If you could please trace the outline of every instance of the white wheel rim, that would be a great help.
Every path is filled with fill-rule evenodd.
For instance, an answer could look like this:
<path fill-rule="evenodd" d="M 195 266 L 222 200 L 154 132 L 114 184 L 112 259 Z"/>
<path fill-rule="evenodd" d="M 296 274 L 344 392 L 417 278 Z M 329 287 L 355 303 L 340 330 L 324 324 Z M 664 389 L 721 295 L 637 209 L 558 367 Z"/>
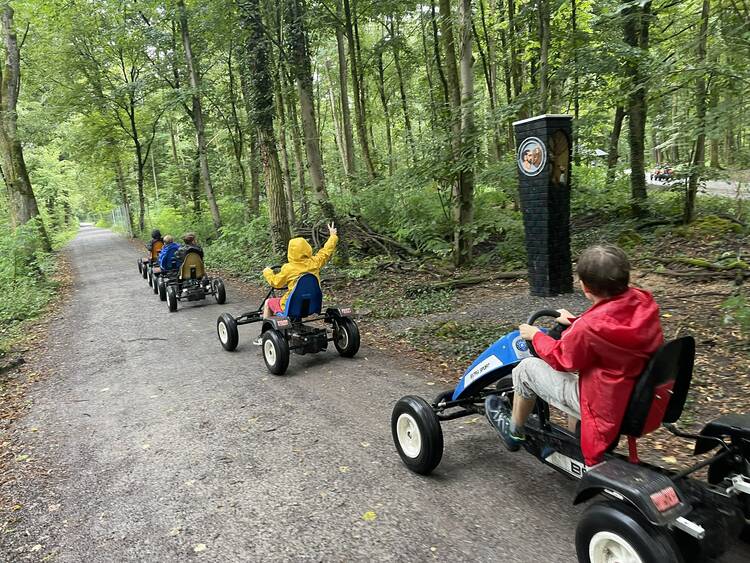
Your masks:
<path fill-rule="evenodd" d="M 275 347 L 273 343 L 270 339 L 267 339 L 264 344 L 264 355 L 267 362 L 271 366 L 275 365 L 276 361 L 276 351 Z"/>
<path fill-rule="evenodd" d="M 415 419 L 410 414 L 404 413 L 399 416 L 397 423 L 397 436 L 402 450 L 407 457 L 412 458 L 417 458 L 421 451 L 421 433 Z"/>
<path fill-rule="evenodd" d="M 340 348 L 347 348 L 349 340 L 348 330 L 347 332 L 341 325 L 338 325 L 337 330 L 337 342 Z"/>
<path fill-rule="evenodd" d="M 606 531 L 599 531 L 591 539 L 589 543 L 589 558 L 592 563 L 643 563 L 643 561 L 631 544 L 620 536 L 612 532 Z"/>
<path fill-rule="evenodd" d="M 218 326 L 218 330 L 220 339 L 222 343 L 226 343 L 228 340 L 228 333 L 227 328 L 224 322 L 220 322 Z"/>

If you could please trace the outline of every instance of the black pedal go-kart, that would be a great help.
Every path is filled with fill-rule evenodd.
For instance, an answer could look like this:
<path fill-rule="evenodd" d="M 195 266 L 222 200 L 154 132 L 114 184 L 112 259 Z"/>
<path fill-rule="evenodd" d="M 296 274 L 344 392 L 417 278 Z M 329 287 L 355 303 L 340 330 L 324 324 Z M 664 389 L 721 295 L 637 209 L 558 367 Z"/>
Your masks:
<path fill-rule="evenodd" d="M 166 301 L 169 311 L 173 312 L 177 311 L 179 301 L 185 300 L 190 301 L 204 300 L 209 295 L 213 296 L 218 304 L 224 304 L 226 300 L 226 289 L 222 278 L 211 278 L 207 276 L 202 258 L 197 252 L 188 251 L 178 269 L 172 272 L 162 272 L 154 282 L 155 292 L 159 293 L 161 299 Z"/>
<path fill-rule="evenodd" d="M 538 399 L 533 413 L 526 424 L 524 448 L 539 460 L 565 475 L 579 480 L 573 503 L 578 504 L 596 497 L 600 500 L 589 506 L 578 522 L 575 541 L 579 561 L 595 563 L 612 562 L 656 563 L 706 561 L 724 554 L 740 536 L 747 539 L 750 520 L 750 414 L 726 414 L 710 422 L 696 435 L 680 431 L 675 425 L 683 410 L 692 377 L 695 348 L 694 338 L 687 336 L 665 343 L 650 360 L 632 392 L 619 434 L 628 438 L 628 455 L 616 453 L 614 443 L 601 463 L 589 468 L 584 463 L 578 436 L 550 420 L 549 405 Z M 426 476 L 437 467 L 443 455 L 442 422 L 484 412 L 484 401 L 489 394 L 497 394 L 511 406 L 513 398 L 512 369 L 523 359 L 535 354 L 532 346 L 513 331 L 492 344 L 466 371 L 454 389 L 440 394 L 431 403 L 417 396 L 405 396 L 395 404 L 391 419 L 392 436 L 401 459 L 410 470 Z M 643 462 L 638 457 L 636 439 L 660 427 L 692 443 L 693 454 L 710 456 L 685 469 L 673 470 Z M 544 310 L 532 314 L 527 323 L 533 324 L 542 317 L 558 317 L 558 311 Z M 556 324 L 547 334 L 558 338 L 565 327 Z M 708 469 L 704 480 L 694 475 L 701 469 Z"/>
<path fill-rule="evenodd" d="M 234 351 L 237 347 L 239 340 L 238 326 L 253 323 L 262 323 L 260 341 L 266 367 L 272 374 L 283 375 L 288 368 L 291 352 L 301 355 L 321 352 L 327 349 L 328 342 L 332 341 L 339 354 L 344 357 L 354 357 L 360 346 L 360 335 L 358 327 L 353 318 L 353 308 L 328 308 L 322 314 L 322 292 L 317 277 L 312 274 L 303 274 L 298 280 L 287 300 L 283 314 L 268 318 L 263 318 L 263 302 L 276 294 L 272 287 L 258 309 L 235 317 L 227 313 L 222 314 L 217 320 L 217 333 L 223 348 L 228 351 Z M 312 324 L 323 320 L 324 326 Z M 324 325 L 331 325 L 330 330 Z"/>
<path fill-rule="evenodd" d="M 149 277 L 149 268 L 154 266 L 158 267 L 158 257 L 164 245 L 163 241 L 154 241 L 151 248 L 149 256 L 138 258 L 137 263 L 139 272 L 143 278 L 149 280 L 149 285 L 151 285 L 151 280 Z"/>

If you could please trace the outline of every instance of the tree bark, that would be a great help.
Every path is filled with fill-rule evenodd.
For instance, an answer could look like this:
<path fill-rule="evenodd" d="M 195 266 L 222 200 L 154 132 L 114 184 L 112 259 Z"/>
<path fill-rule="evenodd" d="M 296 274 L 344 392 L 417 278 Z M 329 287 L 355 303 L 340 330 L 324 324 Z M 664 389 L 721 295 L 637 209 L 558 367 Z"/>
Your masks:
<path fill-rule="evenodd" d="M 444 51 L 449 105 L 451 111 L 450 124 L 452 135 L 453 159 L 459 158 L 461 139 L 461 122 L 460 117 L 461 95 L 457 63 L 455 53 L 455 42 L 453 32 L 452 15 L 450 5 L 450 0 L 439 0 L 441 37 Z"/>
<path fill-rule="evenodd" d="M 352 21 L 352 14 L 349 0 L 343 0 L 344 11 L 349 54 L 349 58 L 351 62 L 351 72 L 354 94 L 355 116 L 358 136 L 362 152 L 362 156 L 370 179 L 374 179 L 376 174 L 373 162 L 371 156 L 366 126 L 366 122 L 362 100 L 362 90 L 360 82 L 359 67 L 359 60 L 355 43 L 355 36 Z"/>
<path fill-rule="evenodd" d="M 248 133 L 246 137 L 249 149 L 248 151 L 250 175 L 251 179 L 251 192 L 249 197 L 246 202 L 247 214 L 251 216 L 257 216 L 259 212 L 260 198 L 260 183 L 258 166 L 259 156 L 259 151 L 257 139 L 257 128 L 253 122 L 252 118 L 253 112 L 250 89 L 248 78 L 249 71 L 244 61 L 244 57 L 240 54 L 240 84 L 244 105 L 248 119 Z"/>
<path fill-rule="evenodd" d="M 340 23 L 344 19 L 343 14 L 342 0 L 338 0 L 336 5 L 337 15 L 336 35 L 338 62 L 338 75 L 342 121 L 343 142 L 345 154 L 345 174 L 350 177 L 354 175 L 356 171 L 355 167 L 353 133 L 348 92 L 347 61 L 345 47 L 344 29 Z"/>
<path fill-rule="evenodd" d="M 278 128 L 279 132 L 279 148 L 281 155 L 281 164 L 287 210 L 288 220 L 291 228 L 296 224 L 296 220 L 294 206 L 294 199 L 286 140 L 286 119 L 284 103 L 284 95 L 282 91 L 284 85 L 282 63 L 280 59 L 278 62 L 278 71 L 274 97 L 276 106 L 276 112 L 279 118 Z"/>
<path fill-rule="evenodd" d="M 20 66 L 20 50 L 14 25 L 14 11 L 7 2 L 2 7 L 2 33 L 5 55 L 4 68 L 0 74 L 0 157 L 2 161 L 2 173 L 8 191 L 11 223 L 13 229 L 23 226 L 31 221 L 35 222 L 41 248 L 47 252 L 51 251 L 51 244 L 41 217 L 24 158 L 21 142 L 17 135 L 17 105 L 20 88 L 21 75 Z"/>
<path fill-rule="evenodd" d="M 130 205 L 129 197 L 127 192 L 125 180 L 121 162 L 118 155 L 115 159 L 115 164 L 116 182 L 120 196 L 121 201 L 127 217 L 126 227 L 127 227 L 129 237 L 133 239 L 134 231 L 133 220 Z"/>
<path fill-rule="evenodd" d="M 607 157 L 607 168 L 606 183 L 609 184 L 614 180 L 616 167 L 619 157 L 619 143 L 625 112 L 623 106 L 618 105 L 616 108 L 613 128 L 610 136 L 609 149 Z"/>
<path fill-rule="evenodd" d="M 303 155 L 300 130 L 296 107 L 294 103 L 291 94 L 288 98 L 288 113 L 291 118 L 293 146 L 293 152 L 300 195 L 301 215 L 303 220 L 307 219 L 309 215 L 309 206 L 305 178 L 305 165 Z"/>
<path fill-rule="evenodd" d="M 476 151 L 475 145 L 474 100 L 473 58 L 472 53 L 472 0 L 461 0 L 459 12 L 461 35 L 461 56 L 460 60 L 461 78 L 461 168 L 454 198 L 454 219 L 455 223 L 454 240 L 454 261 L 457 266 L 468 264 L 471 260 L 473 243 L 471 232 L 471 225 L 473 218 L 474 166 Z"/>
<path fill-rule="evenodd" d="M 390 114 L 387 96 L 386 98 L 384 79 L 384 67 L 382 50 L 377 52 L 378 72 L 378 88 L 381 101 L 383 108 L 386 131 L 386 138 L 388 157 L 388 165 L 389 175 L 393 175 L 394 169 L 392 142 L 392 130 Z"/>
<path fill-rule="evenodd" d="M 398 22 L 391 19 L 391 27 L 390 32 L 392 43 L 392 48 L 394 60 L 394 64 L 398 81 L 401 104 L 404 118 L 405 138 L 407 147 L 411 154 L 413 160 L 416 156 L 416 151 L 409 112 L 405 85 L 400 60 L 399 47 L 396 39 L 399 32 Z"/>
<path fill-rule="evenodd" d="M 644 211 L 643 206 L 647 198 L 645 174 L 645 129 L 647 114 L 646 98 L 647 94 L 646 79 L 641 70 L 641 58 L 649 48 L 649 27 L 651 18 L 650 7 L 652 2 L 648 1 L 641 6 L 631 5 L 624 11 L 624 21 L 623 26 L 625 42 L 630 46 L 638 49 L 641 54 L 634 61 L 632 57 L 627 61 L 626 68 L 627 75 L 630 80 L 630 93 L 628 97 L 628 112 L 629 124 L 628 137 L 630 148 L 630 162 L 631 172 L 630 176 L 632 204 L 634 214 L 641 215 Z"/>
<path fill-rule="evenodd" d="M 539 67 L 539 105 L 540 113 L 544 114 L 548 113 L 549 107 L 549 78 L 548 65 L 550 38 L 550 12 L 548 0 L 538 0 L 537 8 L 539 28 L 540 54 Z"/>
<path fill-rule="evenodd" d="M 258 128 L 258 141 L 265 179 L 272 244 L 276 253 L 281 256 L 285 256 L 290 235 L 290 229 L 274 130 L 273 80 L 270 65 L 265 26 L 261 18 L 259 0 L 237 0 L 240 11 L 240 25 L 245 32 L 244 67 L 248 72 L 248 85 L 251 91 L 251 118 Z"/>
<path fill-rule="evenodd" d="M 201 178 L 213 220 L 214 228 L 218 231 L 222 225 L 218 206 L 214 194 L 208 162 L 202 106 L 199 92 L 200 88 L 200 82 L 197 65 L 192 49 L 188 26 L 187 15 L 184 0 L 178 0 L 177 4 L 179 12 L 181 33 L 185 59 L 188 70 L 190 87 L 192 91 L 192 109 L 191 116 L 195 127 Z"/>
<path fill-rule="evenodd" d="M 695 219 L 695 203 L 699 180 L 704 168 L 705 160 L 706 120 L 707 98 L 706 75 L 702 72 L 697 76 L 695 85 L 696 123 L 698 131 L 693 152 L 683 214 L 683 223 L 689 223 Z M 706 56 L 708 29 L 708 23 L 710 12 L 710 0 L 703 0 L 702 5 L 700 30 L 697 47 L 696 68 L 701 69 L 705 63 Z"/>
<path fill-rule="evenodd" d="M 512 85 L 515 99 L 520 96 L 523 88 L 522 77 L 522 58 L 518 51 L 517 44 L 517 40 L 519 33 L 516 23 L 515 12 L 515 0 L 508 0 L 508 16 L 510 63 L 510 69 Z M 518 117 L 523 118 L 527 116 L 526 108 L 519 108 Z"/>
<path fill-rule="evenodd" d="M 580 112 L 579 85 L 578 52 L 578 36 L 577 13 L 577 0 L 571 0 L 571 26 L 573 61 L 573 103 L 574 109 L 573 132 L 573 147 L 574 163 L 576 166 L 580 164 L 580 152 L 578 148 L 578 127 Z"/>

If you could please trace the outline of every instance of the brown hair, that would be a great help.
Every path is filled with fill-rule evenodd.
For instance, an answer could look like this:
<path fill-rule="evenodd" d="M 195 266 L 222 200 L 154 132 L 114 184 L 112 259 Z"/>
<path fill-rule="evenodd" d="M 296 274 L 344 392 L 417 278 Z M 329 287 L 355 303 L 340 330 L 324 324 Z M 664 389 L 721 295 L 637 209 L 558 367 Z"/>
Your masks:
<path fill-rule="evenodd" d="M 614 245 L 594 245 L 584 250 L 579 257 L 577 264 L 577 273 L 580 279 L 589 291 L 596 296 L 605 298 L 617 296 L 628 289 L 630 273 L 630 264 L 627 256 L 623 250 Z"/>
<path fill-rule="evenodd" d="M 195 242 L 196 238 L 195 234 L 191 232 L 189 232 L 185 234 L 184 233 L 183 238 L 184 242 L 189 244 Z"/>

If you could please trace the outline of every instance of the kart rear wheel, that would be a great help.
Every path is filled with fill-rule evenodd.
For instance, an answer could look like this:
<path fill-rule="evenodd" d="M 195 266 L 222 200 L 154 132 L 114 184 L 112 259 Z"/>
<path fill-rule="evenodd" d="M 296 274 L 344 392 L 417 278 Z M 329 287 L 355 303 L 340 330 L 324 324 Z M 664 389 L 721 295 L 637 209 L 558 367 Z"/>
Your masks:
<path fill-rule="evenodd" d="M 147 264 L 143 263 L 141 263 L 141 267 L 140 270 L 141 274 L 144 279 L 147 279 L 148 275 Z"/>
<path fill-rule="evenodd" d="M 166 300 L 168 308 L 170 312 L 177 312 L 177 293 L 174 286 L 167 286 L 166 291 Z"/>
<path fill-rule="evenodd" d="M 226 289 L 223 280 L 219 278 L 213 281 L 214 296 L 218 304 L 224 304 L 226 301 Z"/>
<path fill-rule="evenodd" d="M 233 351 L 237 348 L 239 337 L 237 325 L 236 321 L 232 315 L 224 312 L 217 320 L 217 334 L 224 350 L 229 351 Z"/>
<path fill-rule="evenodd" d="M 154 295 L 159 293 L 159 284 L 160 276 L 157 276 L 152 274 L 151 276 L 152 282 L 152 287 Z"/>
<path fill-rule="evenodd" d="M 355 356 L 360 346 L 360 334 L 357 324 L 351 318 L 343 317 L 336 320 L 334 324 L 334 345 L 341 356 L 350 358 Z"/>
<path fill-rule="evenodd" d="M 163 278 L 159 276 L 158 285 L 158 291 L 159 297 L 161 301 L 166 301 L 167 297 L 166 296 L 166 284 Z"/>
<path fill-rule="evenodd" d="M 262 335 L 262 348 L 264 361 L 268 370 L 275 375 L 283 375 L 286 371 L 288 367 L 290 354 L 289 353 L 289 347 L 284 334 L 275 329 L 268 329 Z"/>
<path fill-rule="evenodd" d="M 137 259 L 139 260 L 137 261 L 139 274 L 142 274 L 143 268 L 143 264 L 141 259 Z"/>
<path fill-rule="evenodd" d="M 579 521 L 576 532 L 576 551 L 580 563 L 603 563 L 614 561 L 625 563 L 682 563 L 683 559 L 671 535 L 666 529 L 650 524 L 643 515 L 634 508 L 621 502 L 605 501 L 591 505 L 585 512 Z"/>
<path fill-rule="evenodd" d="M 405 396 L 396 403 L 391 418 L 391 427 L 393 439 L 399 454 L 404 464 L 412 471 L 422 475 L 426 475 L 432 472 L 440 462 L 443 454 L 443 435 L 439 420 L 431 407 L 424 399 L 414 396 Z"/>

